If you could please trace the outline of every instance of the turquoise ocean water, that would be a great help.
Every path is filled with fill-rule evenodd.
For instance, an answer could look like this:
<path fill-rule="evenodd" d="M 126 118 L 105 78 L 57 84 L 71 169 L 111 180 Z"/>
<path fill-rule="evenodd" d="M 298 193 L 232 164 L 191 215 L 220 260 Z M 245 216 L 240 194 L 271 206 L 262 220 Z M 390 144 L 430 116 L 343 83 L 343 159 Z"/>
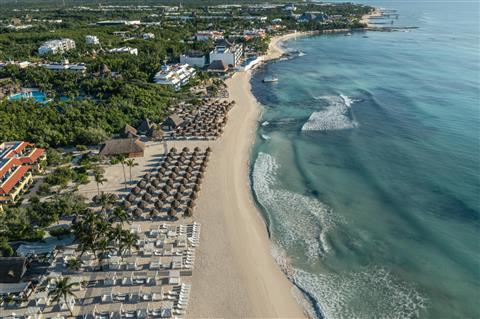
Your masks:
<path fill-rule="evenodd" d="M 293 40 L 285 44 L 294 56 L 267 65 L 258 70 L 252 80 L 253 91 L 264 109 L 252 158 L 252 189 L 268 223 L 276 248 L 273 253 L 278 259 L 290 261 L 294 281 L 312 302 L 318 317 L 333 318 L 480 318 L 479 232 L 480 228 L 480 127 L 479 2 L 404 2 L 373 2 L 369 4 L 397 10 L 400 15 L 393 25 L 420 27 L 409 32 L 375 32 L 318 36 Z M 275 85 L 260 82 L 266 74 L 276 74 L 280 80 Z"/>

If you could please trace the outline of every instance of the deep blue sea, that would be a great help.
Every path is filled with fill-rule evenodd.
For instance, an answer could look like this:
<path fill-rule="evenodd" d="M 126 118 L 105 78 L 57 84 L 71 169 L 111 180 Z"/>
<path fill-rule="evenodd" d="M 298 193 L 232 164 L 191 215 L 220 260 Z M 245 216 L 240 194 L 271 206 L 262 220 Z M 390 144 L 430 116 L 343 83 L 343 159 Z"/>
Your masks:
<path fill-rule="evenodd" d="M 288 41 L 285 45 L 292 53 L 292 57 L 267 64 L 256 72 L 252 80 L 253 92 L 264 107 L 252 158 L 252 189 L 268 223 L 275 246 L 273 253 L 278 260 L 289 260 L 296 285 L 313 301 L 316 315 L 330 318 L 480 318 L 480 91 L 479 1 L 385 2 L 367 3 L 379 7 L 398 10 L 399 19 L 386 19 L 387 25 L 419 27 L 407 32 L 374 32 L 315 36 Z M 279 76 L 276 84 L 261 82 L 266 74 Z"/>

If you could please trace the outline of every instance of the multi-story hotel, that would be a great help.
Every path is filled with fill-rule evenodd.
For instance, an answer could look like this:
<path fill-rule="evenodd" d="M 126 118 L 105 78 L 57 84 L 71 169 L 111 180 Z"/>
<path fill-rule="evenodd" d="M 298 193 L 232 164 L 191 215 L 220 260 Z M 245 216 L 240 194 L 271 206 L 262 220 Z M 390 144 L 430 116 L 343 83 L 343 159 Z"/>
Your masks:
<path fill-rule="evenodd" d="M 45 149 L 36 148 L 33 144 L 26 142 L 20 141 L 18 142 L 5 142 L 0 144 L 0 211 L 2 210 L 1 206 L 7 204 L 16 202 L 21 194 L 28 188 L 32 181 L 32 171 L 37 171 L 42 169 L 42 162 L 46 160 Z"/>
<path fill-rule="evenodd" d="M 39 47 L 38 51 L 39 55 L 52 54 L 62 53 L 75 48 L 75 43 L 72 39 L 64 38 L 65 39 L 50 40 L 45 42 Z"/>
<path fill-rule="evenodd" d="M 184 85 L 188 83 L 188 81 L 196 75 L 196 72 L 194 68 L 187 64 L 174 64 L 170 65 L 163 65 L 160 71 L 155 74 L 154 79 L 154 83 L 162 85 L 168 85 L 172 87 L 176 90 L 178 90 Z"/>
<path fill-rule="evenodd" d="M 222 62 L 230 67 L 235 68 L 240 64 L 240 60 L 243 54 L 243 48 L 241 44 L 228 44 L 225 40 L 225 43 L 218 44 L 213 51 L 211 51 L 209 55 L 210 63 L 218 60 Z"/>

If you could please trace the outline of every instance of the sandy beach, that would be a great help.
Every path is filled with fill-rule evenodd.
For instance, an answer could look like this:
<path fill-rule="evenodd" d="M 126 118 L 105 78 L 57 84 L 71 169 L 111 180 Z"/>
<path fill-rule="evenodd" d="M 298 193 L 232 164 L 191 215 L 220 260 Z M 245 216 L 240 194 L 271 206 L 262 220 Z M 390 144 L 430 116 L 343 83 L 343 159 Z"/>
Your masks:
<path fill-rule="evenodd" d="M 360 22 L 366 24 L 368 28 L 377 28 L 379 27 L 371 23 L 369 19 L 372 17 L 377 17 L 382 15 L 382 13 L 380 10 L 376 9 L 374 11 L 369 14 L 362 16 L 362 18 Z"/>
<path fill-rule="evenodd" d="M 213 152 L 200 197 L 196 209 L 197 219 L 204 227 L 192 282 L 193 286 L 190 305 L 187 314 L 188 318 L 254 318 L 304 318 L 303 310 L 294 297 L 295 288 L 288 280 L 274 260 L 271 254 L 271 246 L 264 222 L 253 201 L 249 186 L 249 158 L 260 111 L 260 107 L 250 91 L 250 72 L 241 72 L 226 81 L 231 98 L 238 103 L 229 114 L 229 120 L 223 137 L 212 145 Z M 276 45 L 283 37 L 272 41 L 269 59 L 281 56 L 281 49 Z"/>

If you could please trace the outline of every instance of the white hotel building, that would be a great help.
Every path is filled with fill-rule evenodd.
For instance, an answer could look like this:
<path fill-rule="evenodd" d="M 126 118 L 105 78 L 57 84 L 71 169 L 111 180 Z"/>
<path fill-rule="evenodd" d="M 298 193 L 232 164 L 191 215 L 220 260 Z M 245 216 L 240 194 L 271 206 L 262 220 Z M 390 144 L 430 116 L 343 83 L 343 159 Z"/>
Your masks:
<path fill-rule="evenodd" d="M 196 73 L 194 68 L 187 64 L 173 64 L 171 65 L 163 65 L 160 71 L 155 74 L 154 78 L 154 82 L 157 84 L 170 86 L 176 90 L 178 90 L 183 86 L 188 83 L 189 80 L 195 77 Z"/>
<path fill-rule="evenodd" d="M 39 47 L 38 51 L 39 55 L 52 54 L 62 53 L 75 48 L 75 43 L 72 39 L 64 38 L 65 39 L 50 40 L 45 42 Z"/>
<path fill-rule="evenodd" d="M 240 65 L 240 60 L 243 54 L 243 48 L 241 44 L 237 44 L 229 46 L 224 45 L 220 45 L 216 46 L 214 50 L 210 52 L 209 57 L 210 63 L 211 63 L 217 60 L 223 61 L 227 66 L 234 68 Z"/>

